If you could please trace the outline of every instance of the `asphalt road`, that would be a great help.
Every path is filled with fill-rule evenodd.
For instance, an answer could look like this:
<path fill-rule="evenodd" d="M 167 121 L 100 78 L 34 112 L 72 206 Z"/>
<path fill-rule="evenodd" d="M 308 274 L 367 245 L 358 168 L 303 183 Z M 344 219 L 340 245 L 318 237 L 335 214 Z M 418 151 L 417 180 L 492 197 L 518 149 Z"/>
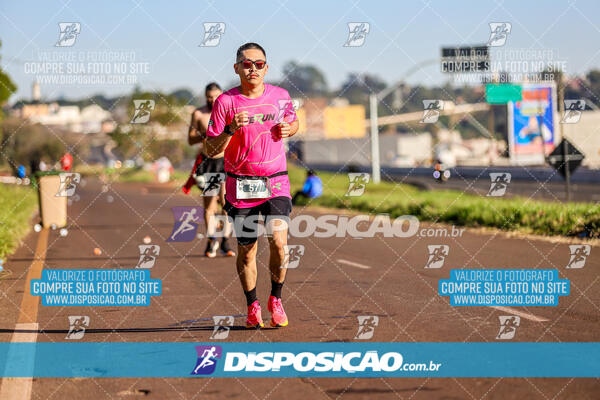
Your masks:
<path fill-rule="evenodd" d="M 451 307 L 447 298 L 437 294 L 438 279 L 448 278 L 449 268 L 559 268 L 561 277 L 571 280 L 571 295 L 561 298 L 558 307 L 515 307 L 523 316 L 513 342 L 600 342 L 600 257 L 589 257 L 583 269 L 565 269 L 569 256 L 568 242 L 467 231 L 459 237 L 431 237 L 354 239 L 347 237 L 325 239 L 291 238 L 290 244 L 304 244 L 305 252 L 297 269 L 289 270 L 283 293 L 284 303 L 290 322 L 288 327 L 280 329 L 244 330 L 245 300 L 236 275 L 233 258 L 208 259 L 202 256 L 205 243 L 199 239 L 189 242 L 166 242 L 173 225 L 172 206 L 201 205 L 197 190 L 194 196 L 185 196 L 176 188 L 156 185 L 118 184 L 103 189 L 99 181 L 87 180 L 85 186 L 78 188 L 79 199 L 69 206 L 69 235 L 62 238 L 57 231 L 49 231 L 43 268 L 134 268 L 139 256 L 138 246 L 146 235 L 162 247 L 151 277 L 162 279 L 163 295 L 153 298 L 150 307 L 51 307 L 39 305 L 35 320 L 39 327 L 37 342 L 67 342 L 68 315 L 88 315 L 91 323 L 81 342 L 209 342 L 213 330 L 212 315 L 235 315 L 234 325 L 225 341 L 244 342 L 308 342 L 353 341 L 358 329 L 357 315 L 377 315 L 379 323 L 371 340 L 379 342 L 495 342 L 499 327 L 499 316 L 508 312 L 488 307 Z M 493 399 L 593 399 L 600 393 L 600 380 L 577 378 L 242 378 L 238 379 L 214 378 L 33 378 L 31 399 L 118 399 L 125 398 L 172 399 L 213 399 L 232 398 L 255 399 Z M 23 293 L 41 234 L 32 232 L 13 256 L 4 263 L 12 274 L 0 281 L 0 341 L 10 341 L 22 312 Z M 263 319 L 268 320 L 266 305 L 269 289 L 266 239 L 260 238 L 258 295 L 263 305 Z M 427 244 L 447 244 L 451 248 L 442 269 L 424 269 L 428 257 Z M 316 214 L 314 210 L 295 208 L 293 214 Z M 102 254 L 94 255 L 93 248 L 101 248 Z M 592 246 L 592 255 L 597 254 L 600 248 Z"/>

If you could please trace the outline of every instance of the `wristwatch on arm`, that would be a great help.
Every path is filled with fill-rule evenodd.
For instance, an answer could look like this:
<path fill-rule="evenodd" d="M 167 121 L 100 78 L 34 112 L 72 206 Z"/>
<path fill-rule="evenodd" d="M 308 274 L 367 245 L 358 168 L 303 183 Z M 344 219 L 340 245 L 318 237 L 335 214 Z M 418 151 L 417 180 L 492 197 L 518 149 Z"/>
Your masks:
<path fill-rule="evenodd" d="M 226 125 L 223 131 L 225 133 L 231 136 L 235 133 L 234 129 L 233 131 L 230 125 Z"/>

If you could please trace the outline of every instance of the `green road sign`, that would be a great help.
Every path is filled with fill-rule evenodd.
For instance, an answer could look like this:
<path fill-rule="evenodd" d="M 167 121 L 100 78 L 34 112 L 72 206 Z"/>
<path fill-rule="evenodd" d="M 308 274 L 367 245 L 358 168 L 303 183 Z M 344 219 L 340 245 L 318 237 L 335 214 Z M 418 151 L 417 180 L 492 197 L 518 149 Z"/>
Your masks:
<path fill-rule="evenodd" d="M 522 100 L 522 88 L 520 85 L 506 84 L 486 84 L 486 101 L 490 104 L 505 104 L 509 101 L 518 101 Z"/>

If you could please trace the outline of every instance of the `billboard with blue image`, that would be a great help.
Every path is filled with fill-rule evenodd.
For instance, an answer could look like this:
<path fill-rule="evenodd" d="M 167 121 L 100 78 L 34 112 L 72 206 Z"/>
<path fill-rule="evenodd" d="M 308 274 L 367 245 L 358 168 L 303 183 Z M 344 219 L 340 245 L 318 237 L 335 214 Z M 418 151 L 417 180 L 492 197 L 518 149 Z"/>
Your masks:
<path fill-rule="evenodd" d="M 508 103 L 508 132 L 510 156 L 512 164 L 543 164 L 546 156 L 553 150 L 557 141 L 557 134 L 556 87 L 554 83 L 545 83 L 541 84 L 522 84 L 522 100 Z"/>

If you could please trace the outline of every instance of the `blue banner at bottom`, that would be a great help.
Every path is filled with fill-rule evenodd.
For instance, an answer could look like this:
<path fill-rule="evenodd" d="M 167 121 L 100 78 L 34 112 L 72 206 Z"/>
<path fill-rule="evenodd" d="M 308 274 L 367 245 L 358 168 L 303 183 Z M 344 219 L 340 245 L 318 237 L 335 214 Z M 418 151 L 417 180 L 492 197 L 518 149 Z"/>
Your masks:
<path fill-rule="evenodd" d="M 336 343 L 260 343 L 214 342 L 210 343 L 0 343 L 0 371 L 3 377 L 398 377 L 600 377 L 600 343 Z"/>

